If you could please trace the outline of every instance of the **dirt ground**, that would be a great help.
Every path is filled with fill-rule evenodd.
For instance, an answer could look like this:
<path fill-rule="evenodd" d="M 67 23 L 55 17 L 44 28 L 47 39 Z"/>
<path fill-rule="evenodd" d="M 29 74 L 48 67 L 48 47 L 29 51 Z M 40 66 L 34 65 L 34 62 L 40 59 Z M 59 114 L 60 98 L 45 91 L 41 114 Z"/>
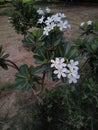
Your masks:
<path fill-rule="evenodd" d="M 32 62 L 34 62 L 32 57 L 32 53 L 28 52 L 22 45 L 21 40 L 24 38 L 21 36 L 16 34 L 14 30 L 10 24 L 8 22 L 8 17 L 6 16 L 0 16 L 0 44 L 2 44 L 4 48 L 5 52 L 9 53 L 10 55 L 9 59 L 16 63 L 19 66 L 23 64 L 27 64 L 29 65 L 34 63 Z M 16 72 L 13 68 L 9 68 L 9 70 L 7 71 L 5 71 L 0 68 L 0 82 L 13 82 L 14 78 L 14 76 Z"/>

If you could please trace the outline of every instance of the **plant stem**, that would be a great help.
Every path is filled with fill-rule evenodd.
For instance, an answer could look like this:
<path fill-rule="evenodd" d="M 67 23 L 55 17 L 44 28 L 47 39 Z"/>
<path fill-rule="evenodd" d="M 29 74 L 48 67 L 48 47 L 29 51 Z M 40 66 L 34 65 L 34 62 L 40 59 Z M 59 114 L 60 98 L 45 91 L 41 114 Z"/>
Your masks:
<path fill-rule="evenodd" d="M 46 72 L 44 70 L 42 80 L 42 87 L 41 92 L 43 92 L 44 86 L 44 84 Z"/>
<path fill-rule="evenodd" d="M 17 65 L 13 62 L 9 60 L 6 60 L 8 66 L 10 66 L 15 69 L 19 71 L 19 69 Z M 9 63 L 11 64 L 8 64 Z"/>
<path fill-rule="evenodd" d="M 81 66 L 80 70 L 83 69 L 88 62 L 89 60 L 89 59 L 88 57 L 82 66 Z"/>
<path fill-rule="evenodd" d="M 42 102 L 41 98 L 38 96 L 43 92 L 44 86 L 44 84 L 46 72 L 44 70 L 42 80 L 42 88 L 39 92 L 35 92 L 33 88 L 32 91 L 34 95 L 35 95 L 37 100 L 41 102 Z"/>

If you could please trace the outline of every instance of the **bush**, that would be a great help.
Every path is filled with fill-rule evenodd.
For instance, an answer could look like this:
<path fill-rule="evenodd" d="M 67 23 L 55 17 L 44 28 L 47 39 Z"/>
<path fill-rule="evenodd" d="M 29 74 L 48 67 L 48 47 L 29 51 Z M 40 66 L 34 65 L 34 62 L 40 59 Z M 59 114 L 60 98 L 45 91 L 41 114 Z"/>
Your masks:
<path fill-rule="evenodd" d="M 81 54 L 84 56 L 86 56 L 87 60 L 87 62 L 88 62 L 90 66 L 94 77 L 97 78 L 98 76 L 98 22 L 95 22 L 90 21 L 86 22 L 83 22 L 80 27 L 81 31 L 81 35 L 79 39 L 76 40 L 76 44 L 78 48 L 79 49 Z"/>
<path fill-rule="evenodd" d="M 40 120 L 40 121 L 41 126 L 39 126 L 40 130 L 46 129 L 49 130 L 88 130 L 97 130 L 98 128 L 98 106 L 98 85 L 94 80 L 90 79 L 85 79 L 84 83 L 81 81 L 79 84 L 75 85 L 68 86 L 68 85 L 61 86 L 57 86 L 51 90 L 46 90 L 42 96 L 42 103 L 37 107 L 39 108 L 37 112 L 38 112 L 37 116 L 36 116 L 37 118 L 33 117 L 35 118 L 37 124 L 37 120 L 36 119 Z"/>
<path fill-rule="evenodd" d="M 24 2 L 21 0 L 15 0 L 12 2 L 13 8 L 14 9 L 10 10 L 9 15 L 10 16 L 9 19 L 12 24 L 14 27 L 16 31 L 16 32 L 21 34 L 26 35 L 28 30 L 33 26 L 36 26 L 37 20 L 36 22 L 37 18 L 37 15 L 38 17 L 36 10 L 35 6 L 34 6 L 33 2 Z"/>

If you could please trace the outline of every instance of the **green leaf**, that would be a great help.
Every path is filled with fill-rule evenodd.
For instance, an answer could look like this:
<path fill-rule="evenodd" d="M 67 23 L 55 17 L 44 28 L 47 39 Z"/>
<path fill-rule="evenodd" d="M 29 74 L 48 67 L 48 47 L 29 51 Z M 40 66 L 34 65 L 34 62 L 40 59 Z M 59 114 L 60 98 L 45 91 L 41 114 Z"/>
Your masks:
<path fill-rule="evenodd" d="M 7 70 L 8 68 L 8 66 L 6 62 L 6 58 L 10 57 L 9 56 L 9 54 L 5 54 L 5 51 L 4 53 L 3 48 L 1 44 L 0 46 L 0 65 L 3 69 Z"/>
<path fill-rule="evenodd" d="M 19 70 L 20 70 L 17 74 L 16 72 L 16 77 L 15 82 L 16 80 L 15 87 L 17 89 L 23 89 L 27 90 L 31 88 L 35 89 L 36 88 L 35 85 L 36 83 L 40 83 L 41 78 L 39 76 L 35 75 L 33 74 L 35 73 L 32 74 L 34 68 L 32 65 L 30 68 L 26 65 L 22 65 L 22 67 L 21 65 Z"/>
<path fill-rule="evenodd" d="M 52 121 L 52 117 L 49 117 L 48 115 L 47 120 L 49 123 Z"/>
<path fill-rule="evenodd" d="M 44 71 L 48 71 L 49 66 L 47 64 L 45 65 L 38 66 L 33 68 L 33 66 L 30 70 L 32 75 L 36 75 L 44 72 Z"/>
<path fill-rule="evenodd" d="M 6 54 L 1 57 L 5 59 L 9 57 L 9 54 Z"/>
<path fill-rule="evenodd" d="M 0 54 L 2 51 L 2 45 L 0 45 Z"/>
<path fill-rule="evenodd" d="M 66 59 L 75 59 L 78 55 L 78 49 L 77 51 L 76 47 L 73 46 L 68 43 L 64 43 L 62 46 L 58 46 L 56 49 L 55 53 L 55 57 L 64 57 Z"/>
<path fill-rule="evenodd" d="M 41 42 L 42 30 L 40 29 L 36 30 L 32 30 L 34 31 L 32 33 L 28 33 L 26 37 L 23 41 L 24 46 L 28 47 L 32 47 L 32 49 L 33 51 L 40 46 L 42 41 Z"/>
<path fill-rule="evenodd" d="M 0 65 L 3 69 L 8 70 L 8 67 L 4 60 L 1 60 L 0 58 Z"/>
<path fill-rule="evenodd" d="M 33 56 L 35 59 L 35 63 L 40 64 L 40 65 L 47 64 L 50 60 L 53 55 L 51 52 L 44 48 L 40 48 L 39 52 Z"/>
<path fill-rule="evenodd" d="M 94 43 L 93 45 L 91 45 L 92 50 L 95 52 L 97 51 L 97 47 Z"/>

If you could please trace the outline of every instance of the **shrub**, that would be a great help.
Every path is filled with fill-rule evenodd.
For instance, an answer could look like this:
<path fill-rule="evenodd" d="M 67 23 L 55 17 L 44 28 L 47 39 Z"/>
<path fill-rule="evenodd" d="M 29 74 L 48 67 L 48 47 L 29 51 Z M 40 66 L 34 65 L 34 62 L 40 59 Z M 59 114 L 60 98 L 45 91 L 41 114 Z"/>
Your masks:
<path fill-rule="evenodd" d="M 87 22 L 83 22 L 80 27 L 82 31 L 82 33 L 79 39 L 77 39 L 76 44 L 80 51 L 80 52 L 83 56 L 85 55 L 87 59 L 87 61 L 91 67 L 93 75 L 94 76 L 97 78 L 98 74 L 97 76 L 98 70 L 98 22 L 95 22 L 89 21 Z"/>
<path fill-rule="evenodd" d="M 97 130 L 98 128 L 98 124 L 97 126 L 98 120 L 97 118 L 98 114 L 98 84 L 92 79 L 85 79 L 84 83 L 81 81 L 79 84 L 73 85 L 56 86 L 56 87 L 50 90 L 46 90 L 42 96 L 42 101 L 38 106 L 39 109 L 38 110 L 37 118 L 34 117 L 37 123 L 37 121 L 36 119 L 40 120 L 41 123 L 40 130 L 46 129 L 49 130 L 88 130 L 86 129 L 93 130 Z"/>
<path fill-rule="evenodd" d="M 38 21 L 36 21 L 38 16 L 36 10 L 35 6 L 34 6 L 33 2 L 26 2 L 26 3 L 21 0 L 15 0 L 12 2 L 13 8 L 14 9 L 10 10 L 9 17 L 10 15 L 9 19 L 12 24 L 14 27 L 16 31 L 16 32 L 21 34 L 26 35 L 28 30 L 33 26 L 36 26 L 36 22 Z"/>

